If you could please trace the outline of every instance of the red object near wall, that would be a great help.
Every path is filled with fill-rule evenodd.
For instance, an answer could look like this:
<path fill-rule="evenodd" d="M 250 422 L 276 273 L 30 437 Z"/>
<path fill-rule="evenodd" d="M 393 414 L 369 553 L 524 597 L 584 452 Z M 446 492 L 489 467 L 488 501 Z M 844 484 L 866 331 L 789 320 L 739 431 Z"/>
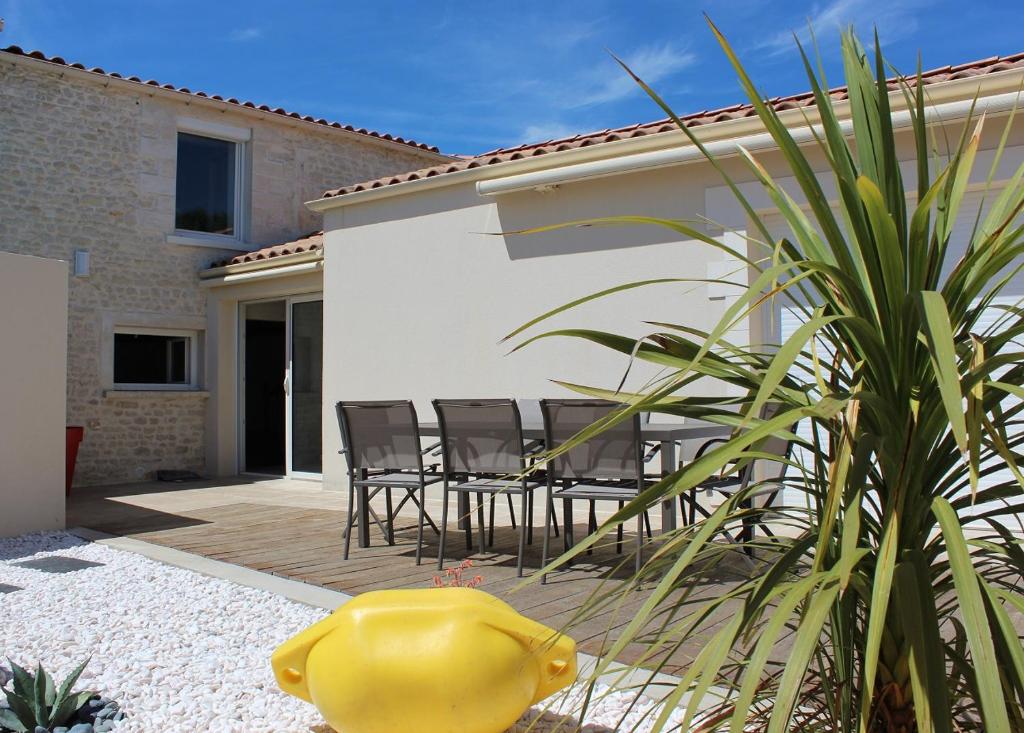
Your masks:
<path fill-rule="evenodd" d="M 70 495 L 79 446 L 84 436 L 84 427 L 80 426 L 66 426 L 66 495 Z"/>

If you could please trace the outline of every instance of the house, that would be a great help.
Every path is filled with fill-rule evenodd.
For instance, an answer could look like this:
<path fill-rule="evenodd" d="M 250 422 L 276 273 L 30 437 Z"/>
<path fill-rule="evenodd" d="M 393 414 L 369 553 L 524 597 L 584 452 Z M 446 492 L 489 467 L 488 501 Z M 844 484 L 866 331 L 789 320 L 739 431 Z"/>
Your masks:
<path fill-rule="evenodd" d="M 162 468 L 208 473 L 207 452 L 217 449 L 221 418 L 232 423 L 238 415 L 220 416 L 215 409 L 219 352 L 228 348 L 208 326 L 207 299 L 216 303 L 196 273 L 239 254 L 290 241 L 321 227 L 320 216 L 302 205 L 330 186 L 401 172 L 451 160 L 425 144 L 269 107 L 93 68 L 11 46 L 0 53 L 0 251 L 68 261 L 67 422 L 86 427 L 75 476 L 78 484 L 112 483 L 149 477 Z M 284 458 L 270 450 L 261 469 L 282 472 Z M 320 290 L 319 275 L 301 286 L 309 304 Z M 272 248 L 249 259 L 274 255 L 288 248 Z M 282 390 L 280 374 L 266 389 Z M 272 358 L 284 363 L 283 333 L 280 353 Z M 32 322 L 29 304 L 21 316 Z"/>
<path fill-rule="evenodd" d="M 431 398 L 479 396 L 540 397 L 565 391 L 551 379 L 598 385 L 638 385 L 655 374 L 580 340 L 547 338 L 512 354 L 500 338 L 531 318 L 574 299 L 633 280 L 682 278 L 597 300 L 551 319 L 545 327 L 594 327 L 642 337 L 656 320 L 708 330 L 750 280 L 727 251 L 748 248 L 746 215 L 700 152 L 667 120 L 500 150 L 471 158 L 452 158 L 413 142 L 68 64 L 62 60 L 10 49 L 0 54 L 0 202 L 0 249 L 70 261 L 67 420 L 87 427 L 78 474 L 81 483 L 107 483 L 151 476 L 158 469 L 187 469 L 218 477 L 246 473 L 322 478 L 326 488 L 343 489 L 347 481 L 333 405 L 338 399 L 413 398 L 422 419 L 432 420 Z M 1000 133 L 1024 80 L 1024 53 L 932 70 L 923 76 L 935 130 L 955 138 L 975 97 L 988 122 L 966 206 L 977 205 Z M 684 122 L 717 154 L 775 233 L 786 226 L 735 153 L 740 145 L 755 152 L 767 169 L 787 183 L 784 162 L 747 104 L 687 115 Z M 652 226 L 565 228 L 532 235 L 513 234 L 527 228 L 617 214 L 684 218 L 722 241 L 721 251 Z M 800 323 L 793 310 L 764 308 L 737 321 L 730 336 L 740 342 L 777 343 Z M 816 114 L 810 93 L 770 100 L 804 145 L 814 146 L 805 122 Z M 1024 159 L 1024 122 L 1018 114 L 993 181 L 1000 186 Z M 906 122 L 903 96 L 893 87 L 892 100 L 896 128 Z M 900 159 L 914 158 L 913 139 L 900 132 Z M 833 90 L 839 115 L 848 115 L 844 89 Z M 1024 278 L 1017 276 L 1010 293 L 1024 294 Z M 970 222 L 964 217 L 959 239 L 966 242 Z"/>
<path fill-rule="evenodd" d="M 725 283 L 683 282 L 655 285 L 599 299 L 551 319 L 542 328 L 595 328 L 639 337 L 658 329 L 647 322 L 676 323 L 707 331 L 719 320 L 751 276 L 728 251 L 756 252 L 745 237 L 750 229 L 747 215 L 711 165 L 670 121 L 662 121 L 518 147 L 332 190 L 308 206 L 324 216 L 324 404 L 343 399 L 413 398 L 421 418 L 432 419 L 430 398 L 489 396 L 537 397 L 566 392 L 551 379 L 613 388 L 627 371 L 627 359 L 575 338 L 544 339 L 512 354 L 500 338 L 530 319 L 573 300 L 624 283 L 655 278 L 711 278 Z M 963 211 L 976 213 L 1000 136 L 1024 82 L 1024 53 L 931 70 L 922 76 L 937 141 L 956 140 L 972 104 L 986 115 L 986 127 Z M 793 184 L 781 157 L 748 104 L 684 116 L 683 121 L 717 155 L 772 231 L 781 236 L 788 229 L 736 152 L 742 144 L 783 184 Z M 509 234 L 527 228 L 613 215 L 633 215 L 687 220 L 722 241 L 724 252 L 657 226 L 572 227 L 530 235 Z M 799 324 L 797 312 L 774 305 L 737 320 L 730 337 L 740 343 L 778 343 Z M 806 122 L 815 120 L 814 98 L 808 93 L 769 101 L 813 157 L 815 144 Z M 324 411 L 324 479 L 326 487 L 343 488 L 346 480 L 334 416 Z M 993 186 L 1003 185 L 1024 161 L 1024 118 L 1015 116 L 1000 167 L 992 172 Z M 909 116 L 903 95 L 893 83 L 891 97 L 900 157 L 913 181 L 914 142 L 906 128 Z M 657 373 L 632 364 L 626 385 L 638 386 Z M 962 215 L 954 239 L 964 246 L 973 225 L 973 214 Z M 840 119 L 850 116 L 844 88 L 831 91 Z M 1024 295 L 1024 276 L 1018 274 L 1007 294 L 1014 300 Z M 833 182 L 823 176 L 825 194 L 835 197 Z"/>

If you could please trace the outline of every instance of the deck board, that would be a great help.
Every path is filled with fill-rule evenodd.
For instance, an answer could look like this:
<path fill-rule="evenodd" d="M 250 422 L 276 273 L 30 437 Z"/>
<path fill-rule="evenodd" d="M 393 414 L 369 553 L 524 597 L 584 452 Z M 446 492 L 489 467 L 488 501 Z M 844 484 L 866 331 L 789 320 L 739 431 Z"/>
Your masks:
<path fill-rule="evenodd" d="M 376 525 L 371 524 L 371 547 L 359 548 L 353 537 L 350 560 L 343 560 L 345 515 L 337 495 L 325 496 L 324 507 L 294 506 L 295 498 L 283 495 L 277 504 L 272 493 L 260 494 L 257 488 L 246 487 L 259 501 L 249 500 L 243 491 L 217 493 L 218 485 L 191 487 L 180 498 L 169 493 L 176 489 L 156 484 L 137 484 L 135 494 L 119 486 L 75 491 L 68 503 L 68 523 L 115 535 L 125 536 L 353 594 L 383 589 L 432 587 L 437 571 L 438 536 L 426 529 L 422 565 L 414 564 L 416 531 L 405 517 L 396 529 L 395 545 L 390 547 Z M 596 550 L 593 556 L 584 555 L 570 568 L 551 573 L 546 584 L 534 582 L 526 586 L 516 575 L 517 532 L 506 526 L 496 528 L 494 546 L 467 551 L 463 533 L 451 526 L 445 556 L 445 567 L 452 567 L 468 557 L 474 565 L 466 574 L 483 576 L 482 587 L 543 624 L 559 628 L 574 618 L 580 606 L 610 573 L 624 578 L 632 566 L 616 569 L 623 557 L 615 553 L 613 542 Z M 621 606 L 609 608 L 595 617 L 579 621 L 568 633 L 576 639 L 582 651 L 597 655 L 637 613 L 647 593 L 640 591 Z M 543 525 L 534 528 L 534 544 L 527 549 L 526 570 L 529 575 L 539 569 Z M 680 672 L 694 655 L 679 649 L 664 667 L 665 672 Z M 619 656 L 622 661 L 635 660 L 644 649 L 632 644 Z M 561 551 L 562 538 L 551 538 L 551 552 Z M 586 536 L 586 524 L 575 524 L 575 537 Z M 627 531 L 625 540 L 627 552 L 633 535 Z M 612 587 L 623 582 L 615 578 L 605 581 Z"/>

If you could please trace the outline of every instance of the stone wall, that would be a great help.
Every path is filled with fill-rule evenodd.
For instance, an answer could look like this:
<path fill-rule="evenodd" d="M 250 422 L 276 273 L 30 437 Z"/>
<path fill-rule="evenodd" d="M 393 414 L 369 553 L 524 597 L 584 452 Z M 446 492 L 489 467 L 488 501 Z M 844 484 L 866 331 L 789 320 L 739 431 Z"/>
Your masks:
<path fill-rule="evenodd" d="M 76 484 L 83 485 L 138 480 L 161 468 L 203 471 L 205 394 L 201 374 L 197 391 L 177 393 L 114 392 L 111 381 L 113 327 L 144 326 L 195 330 L 202 346 L 206 299 L 198 285 L 197 271 L 236 251 L 168 243 L 174 224 L 176 132 L 179 118 L 186 117 L 251 129 L 251 205 L 248 249 L 291 239 L 321 227 L 318 218 L 301 204 L 331 187 L 429 165 L 437 157 L 369 140 L 364 142 L 342 132 L 271 115 L 257 117 L 240 111 L 223 111 L 150 93 L 145 86 L 117 82 L 26 59 L 12 61 L 0 52 L 0 250 L 72 261 L 74 250 L 86 249 L 92 258 L 89 277 L 69 277 L 67 420 L 87 428 L 79 456 Z M 4 317 L 33 317 L 27 312 Z"/>

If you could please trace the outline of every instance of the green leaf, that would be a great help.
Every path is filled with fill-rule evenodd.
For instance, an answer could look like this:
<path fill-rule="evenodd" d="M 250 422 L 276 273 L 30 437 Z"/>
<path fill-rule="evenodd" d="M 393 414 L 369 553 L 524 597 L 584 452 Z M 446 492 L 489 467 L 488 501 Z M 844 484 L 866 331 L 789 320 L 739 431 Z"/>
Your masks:
<path fill-rule="evenodd" d="M 961 454 L 966 456 L 968 449 L 966 425 L 956 352 L 946 304 L 941 294 L 933 291 L 922 291 L 917 296 L 925 327 L 925 333 L 929 347 L 929 355 L 948 420 Z"/>
<path fill-rule="evenodd" d="M 71 694 L 73 687 L 92 658 L 89 657 L 79 664 L 64 680 L 61 684 L 56 696 L 56 702 L 55 707 L 59 707 L 66 702 Z M 60 723 L 54 721 L 54 717 L 57 714 L 55 709 L 49 725 L 54 726 L 60 725 Z M 76 712 L 80 705 L 71 710 Z M 95 694 L 90 691 L 90 695 Z"/>
<path fill-rule="evenodd" d="M 34 728 L 38 723 L 35 713 L 29 701 L 20 695 L 10 690 L 4 689 L 5 696 L 9 707 L 14 714 L 25 726 Z"/>
<path fill-rule="evenodd" d="M 16 693 L 26 699 L 31 696 L 34 684 L 32 675 L 25 669 L 17 664 L 8 657 L 8 663 L 12 671 L 13 679 L 12 683 L 13 689 Z"/>
<path fill-rule="evenodd" d="M 971 559 L 957 515 L 947 501 L 941 497 L 936 497 L 932 505 L 934 514 L 940 525 L 947 550 L 957 598 L 960 603 L 962 618 L 976 676 L 982 719 L 987 733 L 1010 733 L 1010 728 L 998 665 L 993 646 L 992 635 L 976 572 Z"/>
<path fill-rule="evenodd" d="M 29 700 L 35 716 L 37 725 L 44 726 L 47 724 L 49 717 L 46 702 L 47 684 L 45 671 L 42 667 L 41 663 L 37 663 L 37 668 L 34 679 L 34 684 L 33 693 Z"/>
<path fill-rule="evenodd" d="M 12 710 L 4 709 L 0 708 L 0 726 L 1 726 L 17 733 L 26 733 L 28 729 L 19 719 Z"/>
<path fill-rule="evenodd" d="M 808 672 L 808 665 L 814 652 L 820 645 L 822 628 L 827 620 L 839 592 L 839 584 L 834 582 L 827 587 L 820 589 L 811 600 L 807 612 L 801 620 L 796 631 L 796 638 L 785 667 L 771 713 L 768 729 L 768 733 L 784 733 L 788 730 L 793 711 L 800 693 L 803 681 Z"/>
<path fill-rule="evenodd" d="M 894 595 L 904 631 L 909 639 L 909 670 L 912 684 L 915 713 L 919 730 L 940 733 L 952 733 L 946 677 L 941 673 L 944 662 L 941 652 L 942 642 L 924 558 L 918 550 L 896 566 L 894 578 Z"/>
<path fill-rule="evenodd" d="M 52 676 L 47 671 L 42 671 L 42 675 L 44 680 L 44 687 L 45 691 L 44 696 L 44 703 L 48 708 L 53 706 L 56 695 L 56 690 Z"/>
<path fill-rule="evenodd" d="M 895 518 L 890 515 L 885 523 L 877 558 L 874 576 L 870 589 L 870 603 L 867 609 L 868 617 L 864 647 L 864 679 L 861 689 L 872 693 L 861 695 L 861 729 L 864 730 L 875 700 L 873 693 L 875 684 L 882 641 L 886 623 L 899 543 L 899 525 Z"/>
<path fill-rule="evenodd" d="M 70 694 L 63 699 L 58 707 L 54 709 L 49 722 L 50 727 L 56 727 L 69 723 L 74 716 L 96 693 L 92 691 L 83 691 Z"/>

